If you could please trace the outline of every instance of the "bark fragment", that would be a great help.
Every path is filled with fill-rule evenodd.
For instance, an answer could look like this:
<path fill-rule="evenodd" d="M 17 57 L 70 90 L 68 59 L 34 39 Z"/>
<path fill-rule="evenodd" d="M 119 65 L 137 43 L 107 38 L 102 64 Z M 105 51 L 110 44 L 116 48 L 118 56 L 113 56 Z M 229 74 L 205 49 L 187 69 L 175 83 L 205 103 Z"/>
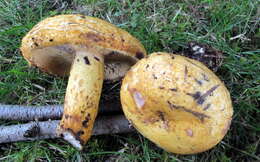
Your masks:
<path fill-rule="evenodd" d="M 186 112 L 191 114 L 196 117 L 202 122 L 204 122 L 205 117 L 206 118 L 210 118 L 210 116 L 206 115 L 206 114 L 191 110 L 190 109 L 183 106 L 177 105 L 174 104 L 169 101 L 168 100 L 168 104 L 171 110 L 176 109 L 180 109 Z"/>

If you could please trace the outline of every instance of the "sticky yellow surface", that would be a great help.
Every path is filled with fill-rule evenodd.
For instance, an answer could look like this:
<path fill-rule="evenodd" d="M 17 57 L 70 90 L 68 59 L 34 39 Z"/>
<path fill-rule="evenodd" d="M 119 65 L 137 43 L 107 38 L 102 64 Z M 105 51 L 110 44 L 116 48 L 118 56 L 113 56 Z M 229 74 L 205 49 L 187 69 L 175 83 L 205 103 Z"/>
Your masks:
<path fill-rule="evenodd" d="M 181 154 L 192 154 L 202 152 L 207 150 L 219 143 L 228 131 L 231 121 L 233 112 L 232 105 L 229 93 L 225 86 L 216 75 L 201 63 L 182 56 L 164 53 L 152 53 L 148 58 L 143 59 L 133 66 L 124 78 L 120 93 L 123 110 L 127 118 L 140 133 L 152 141 L 160 147 L 170 152 Z"/>
<path fill-rule="evenodd" d="M 72 67 L 65 98 L 64 108 L 64 112 L 58 130 L 58 134 L 63 134 L 64 132 L 68 132 L 72 134 L 78 142 L 79 141 L 83 146 L 87 142 L 90 137 L 92 133 L 92 129 L 98 112 L 99 101 L 101 94 L 102 87 L 104 75 L 104 70 L 103 58 L 99 55 L 91 53 L 87 53 L 86 51 L 78 51 L 78 52 L 75 58 L 75 61 Z"/>
<path fill-rule="evenodd" d="M 126 69 L 122 71 L 119 77 L 123 76 L 128 67 L 140 59 L 146 56 L 146 51 L 141 43 L 127 32 L 107 22 L 97 18 L 75 14 L 69 15 L 61 15 L 47 18 L 37 24 L 33 28 L 22 40 L 21 50 L 24 57 L 30 64 L 38 67 L 42 70 L 51 74 L 62 76 L 66 75 L 70 75 L 64 105 L 64 113 L 58 131 L 59 134 L 66 134 L 65 139 L 79 149 L 87 142 L 91 135 L 93 126 L 98 110 L 99 101 L 102 89 L 102 85 L 104 77 L 104 58 L 109 57 L 113 57 L 118 58 L 118 55 L 125 59 L 129 59 L 130 63 L 126 65 Z"/>
<path fill-rule="evenodd" d="M 23 55 L 30 64 L 37 65 L 37 63 L 33 58 L 33 51 L 37 49 L 41 49 L 46 47 L 63 45 L 66 44 L 89 47 L 96 47 L 109 49 L 113 51 L 117 51 L 134 58 L 142 57 L 146 55 L 146 52 L 143 46 L 136 38 L 132 36 L 127 32 L 119 28 L 114 25 L 100 19 L 92 17 L 75 14 L 69 15 L 60 15 L 48 18 L 45 19 L 37 24 L 33 28 L 22 40 L 21 50 Z M 48 72 L 49 71 L 46 66 L 44 70 Z"/>

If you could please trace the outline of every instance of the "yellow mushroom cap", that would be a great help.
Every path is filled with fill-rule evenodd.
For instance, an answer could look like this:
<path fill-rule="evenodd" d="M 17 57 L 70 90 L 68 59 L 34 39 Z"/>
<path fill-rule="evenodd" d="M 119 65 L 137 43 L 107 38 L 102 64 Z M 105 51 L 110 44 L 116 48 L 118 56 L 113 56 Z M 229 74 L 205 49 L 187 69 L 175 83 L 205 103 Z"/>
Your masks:
<path fill-rule="evenodd" d="M 123 81 L 120 94 L 123 110 L 127 118 L 139 132 L 159 146 L 167 151 L 180 154 L 192 154 L 202 152 L 211 148 L 221 141 L 229 129 L 233 114 L 233 110 L 230 95 L 226 87 L 216 75 L 200 62 L 182 56 L 171 54 L 158 52 L 152 54 L 147 58 L 141 60 L 128 71 Z"/>
<path fill-rule="evenodd" d="M 59 126 L 56 133 L 61 136 L 79 150 L 82 150 L 84 145 L 90 138 L 94 124 L 98 111 L 100 96 L 104 79 L 113 81 L 122 78 L 130 67 L 140 59 L 146 56 L 146 51 L 140 42 L 135 38 L 125 31 L 105 21 L 96 18 L 80 15 L 60 15 L 45 19 L 33 27 L 33 29 L 23 38 L 21 48 L 22 53 L 25 58 L 30 64 L 38 67 L 42 70 L 51 74 L 63 76 L 69 74 L 69 79 L 64 102 L 64 112 Z"/>
<path fill-rule="evenodd" d="M 74 56 L 76 50 L 82 46 L 85 48 L 91 48 L 95 50 L 102 50 L 102 54 L 104 55 L 106 64 L 105 69 L 105 79 L 111 80 L 123 77 L 126 71 L 138 60 L 146 56 L 146 51 L 141 43 L 127 32 L 107 22 L 97 18 L 76 14 L 69 15 L 60 15 L 44 19 L 44 20 L 40 22 L 23 38 L 21 48 L 22 54 L 29 63 L 38 67 L 42 70 L 49 73 L 62 76 L 69 74 L 70 69 Z"/>

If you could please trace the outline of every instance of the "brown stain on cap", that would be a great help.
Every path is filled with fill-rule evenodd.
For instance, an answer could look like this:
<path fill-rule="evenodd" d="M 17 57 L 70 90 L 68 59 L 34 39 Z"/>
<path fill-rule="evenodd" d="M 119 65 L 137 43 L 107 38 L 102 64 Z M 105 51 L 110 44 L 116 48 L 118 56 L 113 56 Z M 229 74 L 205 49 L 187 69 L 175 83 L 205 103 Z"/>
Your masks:
<path fill-rule="evenodd" d="M 86 33 L 85 35 L 84 33 L 84 38 L 87 39 L 91 40 L 95 42 L 103 41 L 104 39 L 104 38 L 97 34 L 93 33 Z"/>

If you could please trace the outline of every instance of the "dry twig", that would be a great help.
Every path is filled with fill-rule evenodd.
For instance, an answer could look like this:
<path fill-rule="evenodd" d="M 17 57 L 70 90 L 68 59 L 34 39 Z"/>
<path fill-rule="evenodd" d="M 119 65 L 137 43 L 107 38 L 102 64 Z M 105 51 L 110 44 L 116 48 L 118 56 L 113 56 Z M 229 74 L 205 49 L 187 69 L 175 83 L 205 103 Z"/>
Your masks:
<path fill-rule="evenodd" d="M 0 103 L 0 120 L 7 120 L 26 121 L 40 120 L 44 120 L 53 119 L 51 120 L 61 119 L 61 117 L 63 113 L 63 107 L 62 105 L 58 105 L 38 106 L 34 106 L 14 105 L 1 105 Z M 109 103 L 101 104 L 99 110 L 99 114 L 108 114 L 122 112 L 120 104 L 110 102 L 112 103 Z"/>
<path fill-rule="evenodd" d="M 59 138 L 56 133 L 56 129 L 60 121 L 58 120 L 52 120 L 54 121 L 34 122 L 29 123 L 25 124 L 21 124 L 8 126 L 1 126 L 0 129 L 0 143 L 7 143 L 21 141 L 31 141 L 35 140 L 46 139 Z M 111 134 L 120 133 L 124 133 L 133 132 L 134 130 L 130 125 L 127 119 L 122 115 L 117 115 L 115 116 L 104 116 L 98 117 L 94 124 L 93 135 Z"/>

